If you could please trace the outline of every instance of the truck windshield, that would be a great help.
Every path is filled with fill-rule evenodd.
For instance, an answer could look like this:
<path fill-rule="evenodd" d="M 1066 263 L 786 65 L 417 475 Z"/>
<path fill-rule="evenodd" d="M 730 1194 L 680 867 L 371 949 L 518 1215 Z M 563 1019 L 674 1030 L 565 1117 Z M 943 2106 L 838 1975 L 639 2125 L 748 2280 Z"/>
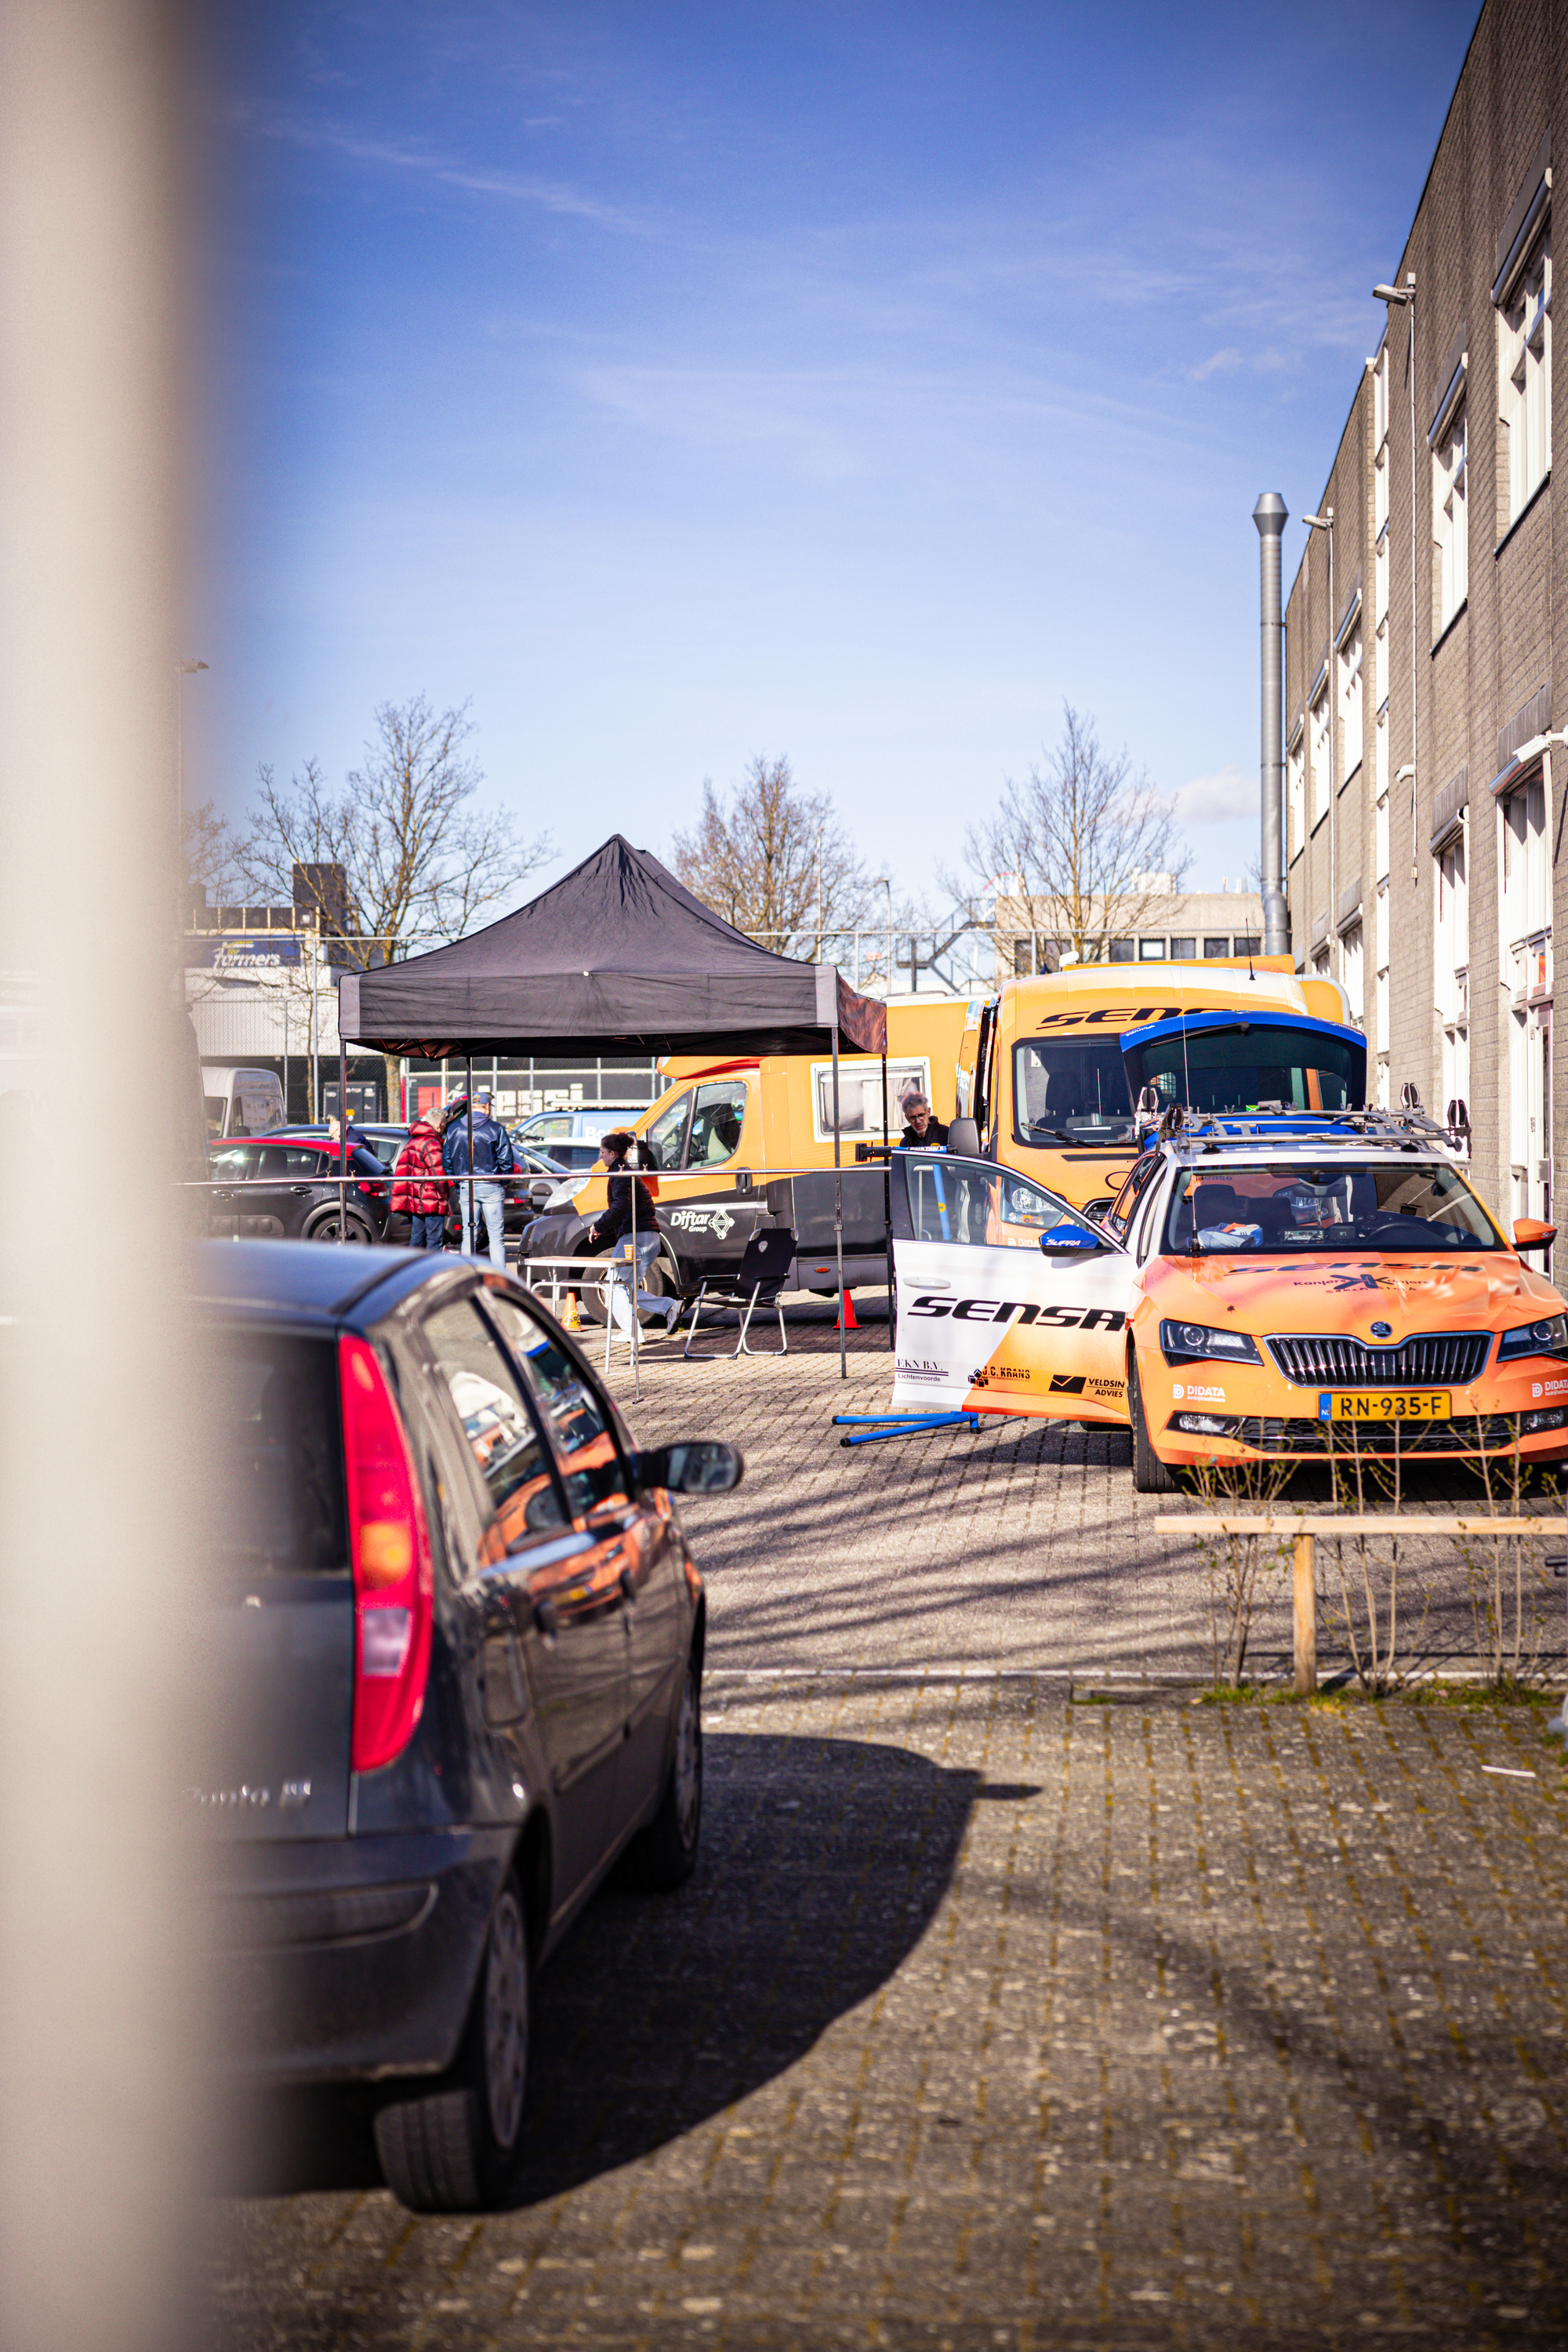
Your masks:
<path fill-rule="evenodd" d="M 1019 1044 L 1015 1050 L 1015 1137 L 1022 1144 L 1079 1144 L 1091 1148 L 1132 1139 L 1132 1108 L 1120 1048 L 1115 1037 L 1101 1034 L 1077 1038 L 1037 1038 Z"/>
<path fill-rule="evenodd" d="M 1183 1171 L 1172 1192 L 1163 1247 L 1167 1255 L 1323 1252 L 1339 1257 L 1358 1252 L 1470 1253 L 1504 1247 L 1484 1210 L 1457 1171 L 1445 1162 L 1391 1165 L 1299 1165 Z"/>
<path fill-rule="evenodd" d="M 1362 1107 L 1365 1055 L 1348 1041 L 1314 1029 L 1240 1024 L 1218 1031 L 1192 1030 L 1184 1040 L 1180 1032 L 1126 1049 L 1125 1061 L 1134 1087 L 1157 1087 L 1161 1108 L 1176 1100 L 1201 1113 L 1238 1113 L 1273 1106 L 1283 1111 L 1336 1111 Z"/>

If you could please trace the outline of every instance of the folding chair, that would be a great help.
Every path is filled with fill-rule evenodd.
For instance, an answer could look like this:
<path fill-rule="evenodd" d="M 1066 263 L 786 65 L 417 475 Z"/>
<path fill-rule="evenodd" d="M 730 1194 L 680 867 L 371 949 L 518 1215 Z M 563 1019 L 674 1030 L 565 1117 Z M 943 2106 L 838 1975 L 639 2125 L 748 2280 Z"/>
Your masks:
<path fill-rule="evenodd" d="M 703 1278 L 694 1304 L 682 1360 L 721 1360 L 709 1350 L 692 1358 L 692 1344 L 704 1299 L 743 1309 L 735 1358 L 747 1354 L 787 1353 L 787 1336 L 783 1320 L 782 1295 L 795 1253 L 795 1236 L 787 1227 L 766 1227 L 753 1234 L 733 1276 Z M 781 1343 L 779 1349 L 752 1349 L 747 1337 L 752 1315 L 758 1306 L 777 1312 Z"/>

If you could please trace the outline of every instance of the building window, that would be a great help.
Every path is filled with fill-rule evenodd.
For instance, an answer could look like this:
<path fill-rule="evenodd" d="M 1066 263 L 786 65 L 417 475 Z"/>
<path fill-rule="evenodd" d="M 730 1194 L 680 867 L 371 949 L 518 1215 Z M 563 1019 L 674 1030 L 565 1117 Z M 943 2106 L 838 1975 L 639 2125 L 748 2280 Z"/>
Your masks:
<path fill-rule="evenodd" d="M 1229 958 L 1230 945 L 1228 936 L 1216 937 L 1205 937 L 1204 940 L 1204 958 L 1207 960 Z"/>
<path fill-rule="evenodd" d="M 1013 943 L 1013 962 L 1014 975 L 1018 978 L 1032 976 L 1034 970 L 1034 940 L 1032 934 L 1016 937 Z"/>
<path fill-rule="evenodd" d="M 1467 410 L 1462 400 L 1433 452 L 1432 497 L 1435 586 L 1439 634 L 1447 628 L 1468 596 L 1467 446 Z"/>
<path fill-rule="evenodd" d="M 1108 961 L 1112 963 L 1127 963 L 1134 961 L 1134 944 L 1131 939 L 1113 940 L 1110 944 Z"/>
<path fill-rule="evenodd" d="M 1344 932 L 1341 940 L 1341 977 L 1349 1003 L 1352 1021 L 1355 1025 L 1364 1027 L 1363 959 L 1363 928 L 1359 920 Z"/>
<path fill-rule="evenodd" d="M 1499 805 L 1501 839 L 1500 922 L 1502 974 L 1509 994 L 1509 1084 L 1512 1215 L 1545 1216 L 1551 1200 L 1550 1075 L 1552 978 L 1550 864 L 1546 836 L 1544 783 L 1538 776 L 1506 794 Z"/>
<path fill-rule="evenodd" d="M 1380 793 L 1375 809 L 1375 858 L 1376 875 L 1379 881 L 1386 881 L 1390 869 L 1390 817 L 1388 794 L 1385 785 Z"/>
<path fill-rule="evenodd" d="M 1255 955 L 1261 952 L 1262 941 L 1260 935 L 1234 937 L 1234 952 L 1235 956 Z"/>
<path fill-rule="evenodd" d="M 1310 757 L 1312 799 L 1312 824 L 1313 828 L 1328 812 L 1331 793 L 1330 736 L 1330 700 L 1326 683 L 1312 707 Z"/>
<path fill-rule="evenodd" d="M 1499 475 L 1508 485 L 1507 523 L 1516 519 L 1546 476 L 1550 467 L 1551 286 L 1551 237 L 1547 231 L 1498 314 L 1500 417 L 1508 457 Z"/>
<path fill-rule="evenodd" d="M 1141 938 L 1138 943 L 1140 961 L 1161 961 L 1165 959 L 1166 942 L 1163 938 Z"/>
<path fill-rule="evenodd" d="M 1325 979 L 1329 978 L 1329 950 L 1326 944 L 1313 951 L 1311 961 L 1312 973 L 1315 978 Z"/>
<path fill-rule="evenodd" d="M 1342 778 L 1347 781 L 1363 761 L 1362 719 L 1362 630 L 1359 616 L 1344 639 L 1339 654 L 1339 698 L 1342 751 Z"/>
<path fill-rule="evenodd" d="M 1196 940 L 1195 937 L 1173 937 L 1170 941 L 1170 953 L 1173 960 L 1188 961 L 1196 960 Z"/>
<path fill-rule="evenodd" d="M 1290 861 L 1302 848 L 1305 839 L 1305 729 L 1302 729 L 1287 752 L 1287 862 Z"/>
<path fill-rule="evenodd" d="M 1464 830 L 1438 855 L 1435 904 L 1435 989 L 1441 1035 L 1440 1099 L 1443 1118 L 1459 1139 L 1461 1149 L 1468 1150 L 1469 1042 L 1468 999 L 1469 929 L 1468 882 L 1468 835 Z"/>

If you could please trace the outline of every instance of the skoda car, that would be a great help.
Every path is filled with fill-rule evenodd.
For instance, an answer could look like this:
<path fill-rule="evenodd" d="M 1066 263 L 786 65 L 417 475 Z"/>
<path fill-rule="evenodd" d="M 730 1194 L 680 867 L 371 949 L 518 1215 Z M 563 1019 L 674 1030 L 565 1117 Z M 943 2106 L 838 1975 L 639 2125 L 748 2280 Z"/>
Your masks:
<path fill-rule="evenodd" d="M 1554 1238 L 1552 1227 L 1522 1219 L 1507 1238 L 1425 1117 L 1375 1113 L 1192 1122 L 1148 1143 L 1102 1224 L 1012 1170 L 950 1155 L 895 1152 L 892 1193 L 897 1312 L 893 1406 L 1010 1413 L 1131 1427 L 1135 1484 L 1142 1492 L 1168 1491 L 1183 1465 L 1356 1452 L 1364 1457 L 1460 1456 L 1507 1450 L 1538 1461 L 1568 1458 L 1568 1319 L 1561 1295 L 1526 1259 Z"/>
<path fill-rule="evenodd" d="M 1568 1324 L 1562 1296 L 1525 1256 L 1551 1244 L 1554 1229 L 1523 1219 L 1506 1235 L 1428 1122 L 1366 1113 L 1306 1132 L 1311 1122 L 1196 1123 L 1150 1151 L 1133 1171 L 1106 1223 L 1127 1250 L 1133 1295 L 1127 1372 L 1136 1484 L 1142 1492 L 1169 1487 L 1173 1467 L 1218 1460 L 1328 1454 L 1458 1456 L 1509 1449 L 1538 1461 L 1568 1457 Z"/>

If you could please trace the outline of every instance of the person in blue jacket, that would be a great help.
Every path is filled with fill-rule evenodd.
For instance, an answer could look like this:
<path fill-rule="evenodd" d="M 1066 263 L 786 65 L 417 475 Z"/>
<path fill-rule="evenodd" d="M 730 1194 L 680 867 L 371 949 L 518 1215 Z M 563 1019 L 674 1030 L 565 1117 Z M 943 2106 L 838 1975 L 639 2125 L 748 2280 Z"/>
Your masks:
<path fill-rule="evenodd" d="M 491 1092 L 487 1087 L 475 1089 L 472 1120 L 474 1184 L 458 1186 L 463 1221 L 463 1249 L 468 1255 L 476 1253 L 475 1198 L 484 1219 L 490 1259 L 504 1270 L 504 1179 L 514 1172 L 514 1157 L 508 1130 L 491 1116 Z M 466 1177 L 468 1173 L 469 1119 L 466 1102 L 455 1105 L 443 1138 L 443 1163 L 448 1177 Z"/>

